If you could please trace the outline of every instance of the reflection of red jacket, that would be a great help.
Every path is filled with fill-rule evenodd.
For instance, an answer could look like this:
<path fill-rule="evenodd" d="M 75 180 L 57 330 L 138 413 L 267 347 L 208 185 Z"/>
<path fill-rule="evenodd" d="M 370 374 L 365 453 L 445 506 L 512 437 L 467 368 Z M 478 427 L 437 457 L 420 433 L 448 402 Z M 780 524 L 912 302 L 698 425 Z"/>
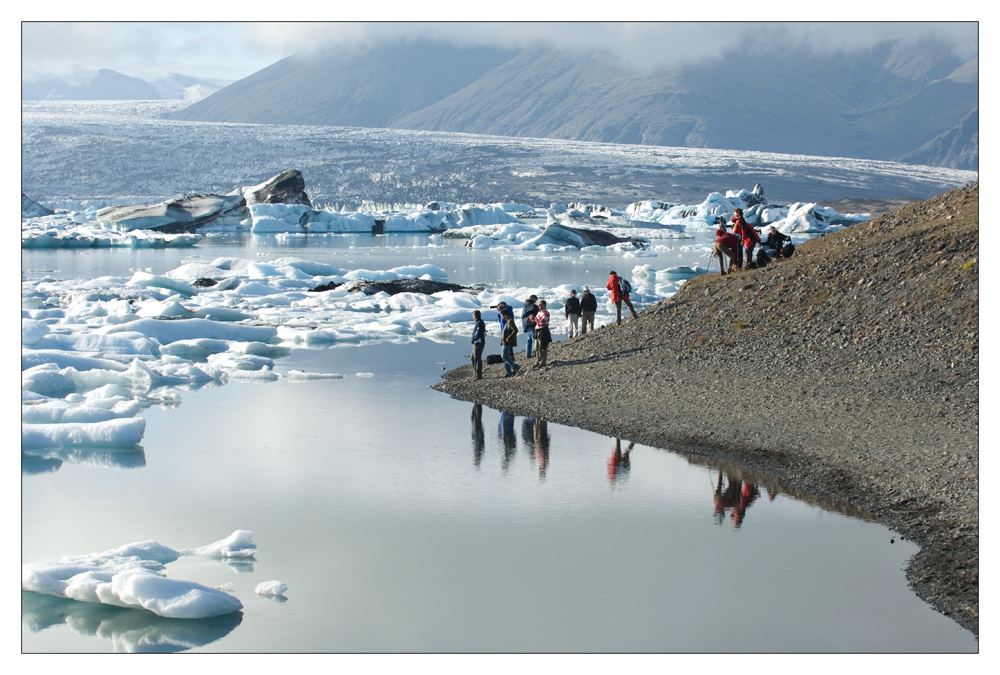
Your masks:
<path fill-rule="evenodd" d="M 619 302 L 623 296 L 620 288 L 618 275 L 612 274 L 609 278 L 607 289 L 611 291 L 611 301 L 615 303 Z"/>

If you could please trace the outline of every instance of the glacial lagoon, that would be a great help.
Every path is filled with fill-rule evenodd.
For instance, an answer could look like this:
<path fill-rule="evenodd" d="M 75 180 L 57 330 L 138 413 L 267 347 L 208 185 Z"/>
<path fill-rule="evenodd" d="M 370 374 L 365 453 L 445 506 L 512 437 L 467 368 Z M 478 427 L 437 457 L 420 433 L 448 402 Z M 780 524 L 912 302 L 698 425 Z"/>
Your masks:
<path fill-rule="evenodd" d="M 147 426 L 140 446 L 110 450 L 78 448 L 48 457 L 22 456 L 22 563 L 50 561 L 148 539 L 179 549 L 207 544 L 238 530 L 252 530 L 258 549 L 253 559 L 230 563 L 188 555 L 167 566 L 168 576 L 226 589 L 245 605 L 241 613 L 196 621 L 160 618 L 146 611 L 100 606 L 22 592 L 22 651 L 27 652 L 549 652 L 976 652 L 975 636 L 921 602 L 908 587 L 902 570 L 917 547 L 857 510 L 791 493 L 774 479 L 731 466 L 457 401 L 430 389 L 444 371 L 468 362 L 467 336 L 450 343 L 423 339 L 290 351 L 275 370 L 341 374 L 342 378 L 206 385 L 142 410 Z M 385 269 L 418 260 L 440 266 L 455 283 L 603 285 L 609 270 L 649 261 L 623 261 L 620 253 L 510 254 L 430 241 L 425 235 L 330 237 L 308 241 L 241 236 L 211 238 L 188 250 L 23 251 L 22 278 L 90 278 L 142 269 L 160 275 L 186 261 L 235 256 L 265 260 L 291 255 L 350 268 Z M 704 263 L 695 246 L 655 259 L 655 266 Z M 255 595 L 257 583 L 278 579 L 289 587 L 282 596 Z M 500 352 L 494 336 L 486 353 Z"/>

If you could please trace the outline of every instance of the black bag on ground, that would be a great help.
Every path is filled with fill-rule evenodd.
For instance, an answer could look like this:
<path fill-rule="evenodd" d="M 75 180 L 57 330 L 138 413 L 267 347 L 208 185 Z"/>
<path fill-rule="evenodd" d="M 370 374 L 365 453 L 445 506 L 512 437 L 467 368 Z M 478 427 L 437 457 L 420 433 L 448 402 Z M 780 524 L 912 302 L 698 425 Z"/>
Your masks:
<path fill-rule="evenodd" d="M 783 246 L 781 250 L 782 256 L 786 258 L 791 256 L 794 253 L 795 247 L 790 243 Z"/>

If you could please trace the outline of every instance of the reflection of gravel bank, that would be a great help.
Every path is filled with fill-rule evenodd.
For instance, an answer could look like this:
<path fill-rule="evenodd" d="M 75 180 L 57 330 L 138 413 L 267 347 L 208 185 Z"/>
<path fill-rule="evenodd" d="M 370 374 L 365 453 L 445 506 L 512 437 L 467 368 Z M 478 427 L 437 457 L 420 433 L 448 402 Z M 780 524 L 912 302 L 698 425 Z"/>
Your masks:
<path fill-rule="evenodd" d="M 774 474 L 793 487 L 855 504 L 876 514 L 922 547 L 908 568 L 908 576 L 919 596 L 978 634 L 978 183 L 801 245 L 791 259 L 728 277 L 711 276 L 692 279 L 675 297 L 644 310 L 638 319 L 604 327 L 586 336 L 550 346 L 548 368 L 503 380 L 503 366 L 486 366 L 484 381 L 470 381 L 468 366 L 451 371 L 435 388 L 461 399 L 659 447 L 683 450 L 745 465 Z M 491 340 L 486 353 L 500 351 Z"/>

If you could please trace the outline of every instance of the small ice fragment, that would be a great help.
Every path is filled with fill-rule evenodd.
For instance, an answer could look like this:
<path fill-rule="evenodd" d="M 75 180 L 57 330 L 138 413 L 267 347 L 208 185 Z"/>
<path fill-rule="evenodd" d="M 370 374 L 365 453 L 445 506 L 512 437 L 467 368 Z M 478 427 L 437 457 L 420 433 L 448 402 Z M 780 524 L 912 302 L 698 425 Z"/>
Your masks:
<path fill-rule="evenodd" d="M 287 585 L 282 582 L 274 580 L 262 582 L 256 586 L 255 593 L 259 595 L 283 595 L 287 590 Z"/>

